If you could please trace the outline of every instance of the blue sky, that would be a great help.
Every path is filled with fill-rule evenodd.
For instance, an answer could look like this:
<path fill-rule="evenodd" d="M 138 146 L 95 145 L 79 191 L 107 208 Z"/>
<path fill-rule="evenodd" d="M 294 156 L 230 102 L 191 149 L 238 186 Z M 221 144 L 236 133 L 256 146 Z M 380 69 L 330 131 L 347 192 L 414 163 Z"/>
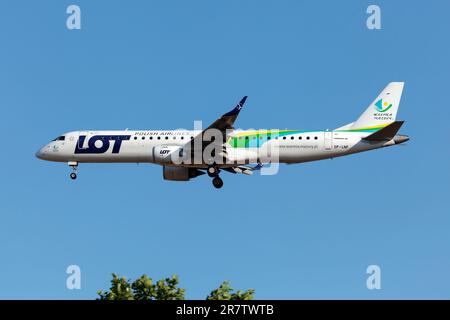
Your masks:
<path fill-rule="evenodd" d="M 0 175 L 0 272 L 2 276 L 0 298 L 93 299 L 98 289 L 107 289 L 112 271 L 133 279 L 144 273 L 156 279 L 178 273 L 189 298 L 202 299 L 226 278 L 238 289 L 254 288 L 259 299 L 336 298 L 450 298 L 450 241 L 448 117 L 450 3 L 446 1 L 411 2 L 407 1 L 180 1 L 14 1 L 0 3 L 0 96 L 2 145 Z M 224 176 L 225 187 L 218 191 L 205 176 L 187 183 L 163 182 L 161 167 L 144 164 L 81 164 L 78 181 L 70 181 L 67 165 L 40 161 L 33 156 L 38 148 L 65 131 L 84 129 L 163 129 L 192 128 L 194 119 L 209 123 L 231 108 L 243 95 L 250 95 L 236 125 L 242 128 L 332 129 L 354 120 L 390 81 L 406 81 L 398 118 L 407 121 L 401 131 L 412 139 L 405 145 L 332 160 L 282 167 L 275 176 Z M 72 3 L 82 7 L 82 30 L 70 31 L 66 28 L 66 7 Z M 366 28 L 366 7 L 375 2 L 382 10 L 382 30 L 371 31 Z M 73 263 L 82 267 L 82 290 L 67 290 L 65 269 Z M 375 263 L 382 269 L 382 290 L 366 289 L 366 268 Z"/>

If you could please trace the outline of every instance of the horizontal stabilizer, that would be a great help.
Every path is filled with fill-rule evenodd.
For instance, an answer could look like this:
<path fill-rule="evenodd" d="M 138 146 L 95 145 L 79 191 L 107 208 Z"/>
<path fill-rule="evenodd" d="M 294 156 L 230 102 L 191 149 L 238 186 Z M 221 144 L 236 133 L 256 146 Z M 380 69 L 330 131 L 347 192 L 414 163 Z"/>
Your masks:
<path fill-rule="evenodd" d="M 374 141 L 378 141 L 389 140 L 393 139 L 400 128 L 403 125 L 404 121 L 394 121 L 394 122 L 379 130 L 364 138 L 364 140 Z"/>

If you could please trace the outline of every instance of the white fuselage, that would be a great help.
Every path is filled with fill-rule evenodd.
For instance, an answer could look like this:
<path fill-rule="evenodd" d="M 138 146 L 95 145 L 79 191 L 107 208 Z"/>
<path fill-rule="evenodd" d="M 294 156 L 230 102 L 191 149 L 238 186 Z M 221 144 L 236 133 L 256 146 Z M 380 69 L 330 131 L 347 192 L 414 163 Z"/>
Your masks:
<path fill-rule="evenodd" d="M 69 132 L 49 143 L 39 150 L 36 154 L 39 159 L 61 162 L 94 163 L 130 162 L 137 163 L 153 163 L 165 165 L 174 165 L 167 156 L 174 152 L 177 152 L 199 133 L 194 131 L 181 131 L 177 130 L 169 131 L 134 131 L 124 130 L 122 131 L 77 131 Z M 265 162 L 292 163 L 299 163 L 336 157 L 379 148 L 389 146 L 403 142 L 395 139 L 375 142 L 362 139 L 371 133 L 364 132 L 314 131 L 280 130 L 280 134 L 273 134 L 269 137 L 253 130 L 251 131 L 234 131 L 224 145 L 228 160 L 223 166 L 227 166 L 231 164 Z M 179 164 L 180 166 L 206 168 L 207 164 L 203 161 Z"/>

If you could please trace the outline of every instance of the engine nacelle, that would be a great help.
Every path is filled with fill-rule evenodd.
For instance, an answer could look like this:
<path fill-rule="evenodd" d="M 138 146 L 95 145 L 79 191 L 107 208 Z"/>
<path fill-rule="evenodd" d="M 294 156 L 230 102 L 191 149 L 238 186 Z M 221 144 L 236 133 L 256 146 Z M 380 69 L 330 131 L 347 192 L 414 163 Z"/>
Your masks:
<path fill-rule="evenodd" d="M 177 159 L 178 154 L 182 149 L 178 146 L 157 146 L 153 148 L 153 161 L 157 163 L 166 164 L 171 164 L 173 163 L 173 159 Z"/>
<path fill-rule="evenodd" d="M 191 179 L 200 175 L 205 174 L 205 172 L 199 170 L 194 168 L 177 167 L 173 166 L 163 166 L 163 177 L 165 180 L 180 181 L 187 181 Z"/>

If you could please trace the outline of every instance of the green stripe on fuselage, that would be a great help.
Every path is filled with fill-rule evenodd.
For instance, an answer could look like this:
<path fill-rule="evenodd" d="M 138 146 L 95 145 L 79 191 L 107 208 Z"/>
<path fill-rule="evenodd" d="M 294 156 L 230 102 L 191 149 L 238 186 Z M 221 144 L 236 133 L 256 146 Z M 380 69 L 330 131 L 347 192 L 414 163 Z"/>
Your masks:
<path fill-rule="evenodd" d="M 352 129 L 334 130 L 337 132 L 374 132 L 379 130 L 383 128 L 392 123 L 391 121 L 390 123 L 386 123 L 384 124 L 367 127 L 365 127 Z"/>
<path fill-rule="evenodd" d="M 277 137 L 281 137 L 296 134 L 306 133 L 313 132 L 320 132 L 314 130 L 310 131 L 292 130 L 264 130 L 260 131 L 252 131 L 248 133 L 244 132 L 238 132 L 228 140 L 229 145 L 235 148 L 257 148 L 263 145 L 264 143 Z"/>

